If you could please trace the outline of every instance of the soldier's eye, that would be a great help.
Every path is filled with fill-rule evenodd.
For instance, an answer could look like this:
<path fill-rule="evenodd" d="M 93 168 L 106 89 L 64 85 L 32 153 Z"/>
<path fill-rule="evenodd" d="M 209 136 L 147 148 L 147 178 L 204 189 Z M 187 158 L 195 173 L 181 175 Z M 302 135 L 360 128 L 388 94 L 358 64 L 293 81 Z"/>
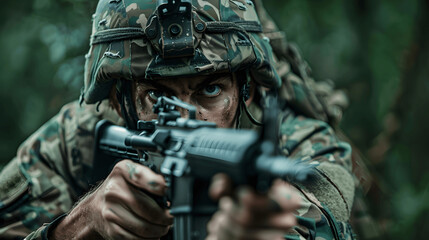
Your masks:
<path fill-rule="evenodd" d="M 157 101 L 159 97 L 165 96 L 164 92 L 157 90 L 149 90 L 148 93 L 149 96 L 152 100 Z"/>
<path fill-rule="evenodd" d="M 214 97 L 219 95 L 221 91 L 221 87 L 220 86 L 216 84 L 211 84 L 213 85 L 209 85 L 204 88 L 201 93 L 204 95 L 208 96 L 209 97 Z"/>

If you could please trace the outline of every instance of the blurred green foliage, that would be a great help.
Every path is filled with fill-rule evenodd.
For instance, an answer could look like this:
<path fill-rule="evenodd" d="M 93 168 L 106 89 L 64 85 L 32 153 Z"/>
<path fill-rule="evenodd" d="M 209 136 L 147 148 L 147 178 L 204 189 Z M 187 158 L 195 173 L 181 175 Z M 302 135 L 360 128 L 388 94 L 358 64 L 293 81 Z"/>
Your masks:
<path fill-rule="evenodd" d="M 2 48 L 0 62 L 1 73 L 0 104 L 2 111 L 1 124 L 1 142 L 0 149 L 3 155 L 2 163 L 12 158 L 18 145 L 44 122 L 55 114 L 64 103 L 78 97 L 83 79 L 83 73 L 84 55 L 88 47 L 88 40 L 91 28 L 90 23 L 91 15 L 95 8 L 97 2 L 80 0 L 64 0 L 58 1 L 44 0 L 26 1 L 25 3 L 5 0 L 1 9 L 0 45 Z"/>
<path fill-rule="evenodd" d="M 429 207 L 429 177 L 427 137 L 429 133 L 429 115 L 427 111 L 429 103 L 429 35 L 428 0 L 351 0 L 347 1 L 333 0 L 264 0 L 265 6 L 281 28 L 286 32 L 289 41 L 297 43 L 313 70 L 316 79 L 332 79 L 338 87 L 346 90 L 350 98 L 350 106 L 344 116 L 342 128 L 366 157 L 374 178 L 374 187 L 369 191 L 367 199 L 373 214 L 388 239 L 424 239 L 429 234 L 425 225 Z M 0 60 L 0 104 L 2 112 L 1 122 L 0 149 L 3 156 L 0 162 L 0 167 L 13 157 L 19 144 L 60 109 L 63 104 L 77 98 L 83 83 L 83 71 L 84 55 L 88 49 L 91 16 L 97 1 L 73 0 L 36 0 L 24 2 L 7 0 L 3 2 L 3 6 L 0 10 L 0 44 L 2 48 Z"/>

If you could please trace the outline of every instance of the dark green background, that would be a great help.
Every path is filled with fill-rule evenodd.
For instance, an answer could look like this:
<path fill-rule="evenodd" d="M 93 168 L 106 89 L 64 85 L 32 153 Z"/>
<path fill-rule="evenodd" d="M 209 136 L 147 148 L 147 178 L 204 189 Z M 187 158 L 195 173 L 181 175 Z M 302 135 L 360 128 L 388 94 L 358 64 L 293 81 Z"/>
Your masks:
<path fill-rule="evenodd" d="M 282 29 L 286 32 L 289 41 L 296 42 L 300 47 L 304 57 L 311 65 L 316 79 L 331 79 L 341 88 L 346 90 L 350 98 L 350 106 L 344 117 L 342 128 L 366 157 L 375 179 L 375 183 L 367 199 L 377 222 L 386 233 L 386 239 L 424 239 L 429 235 L 426 225 L 429 212 L 429 175 L 427 137 L 429 133 L 429 96 L 429 59 L 429 0 L 346 0 L 264 0 L 266 7 Z M 0 11 L 0 70 L 1 142 L 0 147 L 2 155 L 0 167 L 14 156 L 16 149 L 21 142 L 58 111 L 64 103 L 78 98 L 83 79 L 84 55 L 88 48 L 91 15 L 95 8 L 96 1 L 73 0 L 55 0 L 13 1 L 3 1 Z"/>

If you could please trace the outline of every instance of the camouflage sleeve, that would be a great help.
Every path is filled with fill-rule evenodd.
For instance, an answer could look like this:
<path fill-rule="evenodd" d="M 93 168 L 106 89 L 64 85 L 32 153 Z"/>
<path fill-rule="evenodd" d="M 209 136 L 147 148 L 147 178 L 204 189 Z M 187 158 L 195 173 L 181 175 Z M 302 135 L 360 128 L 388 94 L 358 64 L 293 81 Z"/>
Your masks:
<path fill-rule="evenodd" d="M 351 172 L 351 147 L 346 143 L 339 140 L 329 125 L 324 122 L 290 114 L 283 121 L 280 129 L 281 139 L 281 145 L 285 155 L 293 158 L 311 161 L 317 163 L 317 176 L 306 184 L 295 184 L 302 198 L 302 204 L 297 214 L 298 224 L 286 239 L 354 239 L 349 222 L 350 212 L 353 202 L 355 184 Z"/>
<path fill-rule="evenodd" d="M 110 109 L 106 101 L 102 103 L 98 112 L 95 106 L 84 105 L 80 106 L 78 102 L 73 102 L 64 106 L 58 114 L 45 124 L 19 147 L 16 157 L 6 165 L 0 174 L 0 239 L 23 239 L 26 235 L 28 239 L 42 239 L 47 224 L 70 209 L 74 203 L 89 187 L 87 179 L 92 164 L 93 133 L 96 122 L 102 118 L 107 118 L 115 122 L 119 119 Z"/>

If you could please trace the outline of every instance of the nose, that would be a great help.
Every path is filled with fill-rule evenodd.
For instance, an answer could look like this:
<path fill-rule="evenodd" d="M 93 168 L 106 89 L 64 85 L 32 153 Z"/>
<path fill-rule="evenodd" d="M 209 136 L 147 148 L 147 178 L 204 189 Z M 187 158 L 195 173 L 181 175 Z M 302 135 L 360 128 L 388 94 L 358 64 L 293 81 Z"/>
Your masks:
<path fill-rule="evenodd" d="M 197 110 L 197 106 L 191 103 L 192 102 L 189 96 L 177 96 L 178 99 L 184 103 L 190 106 L 194 107 L 195 111 Z M 180 114 L 182 118 L 189 118 L 190 114 L 189 109 L 184 108 L 185 106 L 183 107 L 176 107 L 176 109 Z M 196 117 L 195 115 L 197 114 L 193 113 L 195 114 L 191 114 L 193 116 L 190 116 L 194 118 Z"/>

